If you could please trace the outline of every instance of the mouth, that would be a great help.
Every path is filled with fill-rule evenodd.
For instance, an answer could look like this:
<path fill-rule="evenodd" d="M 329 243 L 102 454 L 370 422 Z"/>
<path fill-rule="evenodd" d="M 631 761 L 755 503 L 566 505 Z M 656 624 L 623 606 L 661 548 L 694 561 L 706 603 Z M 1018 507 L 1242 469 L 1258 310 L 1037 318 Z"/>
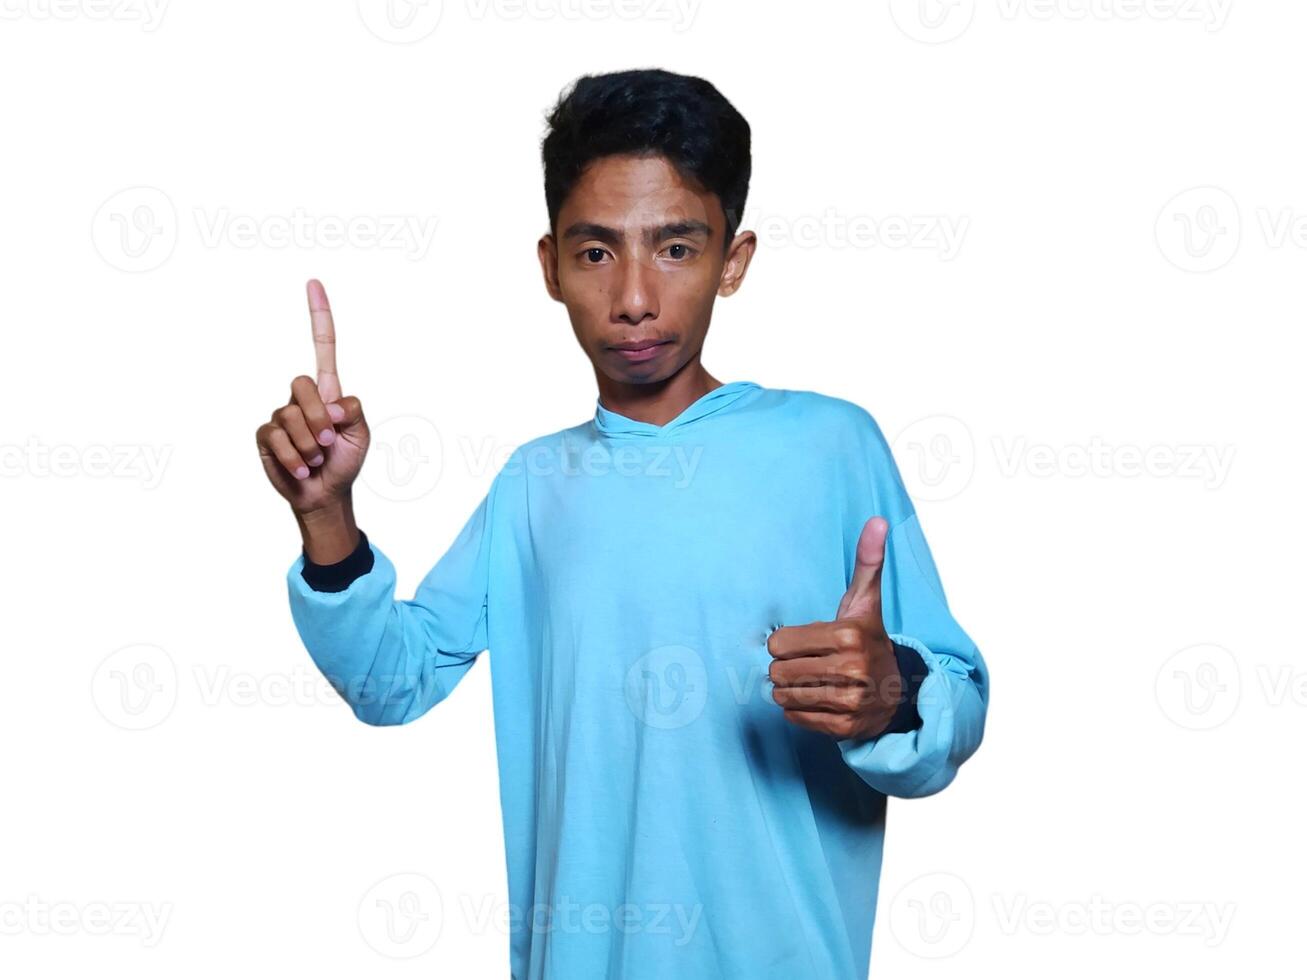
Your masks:
<path fill-rule="evenodd" d="M 609 345 L 609 349 L 613 351 L 628 362 L 637 362 L 656 357 L 662 348 L 670 344 L 670 340 L 645 339 L 647 340 L 626 341 Z"/>

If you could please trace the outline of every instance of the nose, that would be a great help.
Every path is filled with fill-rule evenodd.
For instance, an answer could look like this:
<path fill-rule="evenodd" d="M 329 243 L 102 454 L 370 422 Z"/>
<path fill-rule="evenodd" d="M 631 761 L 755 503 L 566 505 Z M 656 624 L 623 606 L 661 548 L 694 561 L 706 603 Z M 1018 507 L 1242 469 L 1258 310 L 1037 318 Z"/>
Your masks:
<path fill-rule="evenodd" d="M 613 320 L 637 325 L 647 318 L 657 318 L 659 312 L 655 284 L 655 272 L 650 263 L 637 254 L 624 260 L 620 272 L 620 280 L 614 296 L 614 304 L 611 312 Z"/>

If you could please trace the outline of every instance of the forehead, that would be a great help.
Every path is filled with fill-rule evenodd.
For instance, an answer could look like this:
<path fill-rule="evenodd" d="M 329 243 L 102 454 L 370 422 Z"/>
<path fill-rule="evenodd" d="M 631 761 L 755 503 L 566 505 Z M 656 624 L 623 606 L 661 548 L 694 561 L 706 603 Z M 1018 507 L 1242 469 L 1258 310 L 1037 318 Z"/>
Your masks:
<path fill-rule="evenodd" d="M 664 156 L 615 155 L 592 160 L 573 187 L 560 211 L 560 228 L 574 221 L 593 222 L 632 232 L 657 224 L 680 220 L 698 220 L 715 227 L 722 221 L 719 203 L 715 195 L 681 174 Z"/>

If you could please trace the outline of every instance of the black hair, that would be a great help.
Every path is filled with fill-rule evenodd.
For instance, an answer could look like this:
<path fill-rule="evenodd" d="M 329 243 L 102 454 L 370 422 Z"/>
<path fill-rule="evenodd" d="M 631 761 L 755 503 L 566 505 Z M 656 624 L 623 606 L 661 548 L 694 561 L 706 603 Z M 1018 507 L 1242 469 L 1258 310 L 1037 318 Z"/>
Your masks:
<path fill-rule="evenodd" d="M 702 78 L 651 68 L 581 76 L 561 97 L 547 117 L 549 130 L 542 142 L 546 202 L 551 232 L 555 233 L 559 210 L 587 165 L 596 158 L 621 154 L 664 156 L 682 174 L 719 198 L 726 220 L 724 251 L 741 223 L 751 173 L 750 128 L 746 120 L 712 84 Z"/>

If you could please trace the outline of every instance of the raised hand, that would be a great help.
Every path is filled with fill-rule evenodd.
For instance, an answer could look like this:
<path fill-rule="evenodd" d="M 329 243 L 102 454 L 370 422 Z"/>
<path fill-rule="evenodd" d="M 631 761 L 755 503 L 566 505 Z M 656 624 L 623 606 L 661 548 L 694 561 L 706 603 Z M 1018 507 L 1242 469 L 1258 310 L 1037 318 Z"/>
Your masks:
<path fill-rule="evenodd" d="M 781 627 L 770 634 L 766 645 L 773 658 L 768 674 L 774 686 L 773 698 L 784 710 L 784 717 L 792 723 L 840 738 L 869 738 L 881 733 L 888 726 L 903 695 L 902 682 L 892 643 L 885 630 L 881 612 L 881 573 L 884 561 L 888 522 L 878 515 L 867 520 L 858 540 L 854 573 L 833 621 Z"/>
<path fill-rule="evenodd" d="M 275 489 L 289 502 L 303 528 L 306 520 L 323 526 L 330 524 L 357 540 L 350 505 L 351 488 L 360 471 L 368 449 L 370 434 L 358 397 L 342 395 L 336 364 L 336 335 L 330 306 L 323 285 L 314 278 L 306 286 L 316 357 L 317 380 L 304 374 L 292 380 L 290 401 L 274 410 L 270 420 L 257 429 L 256 439 L 266 475 Z M 319 560 L 313 553 L 306 532 L 306 546 L 314 560 Z M 338 544 L 322 552 L 340 550 Z"/>

